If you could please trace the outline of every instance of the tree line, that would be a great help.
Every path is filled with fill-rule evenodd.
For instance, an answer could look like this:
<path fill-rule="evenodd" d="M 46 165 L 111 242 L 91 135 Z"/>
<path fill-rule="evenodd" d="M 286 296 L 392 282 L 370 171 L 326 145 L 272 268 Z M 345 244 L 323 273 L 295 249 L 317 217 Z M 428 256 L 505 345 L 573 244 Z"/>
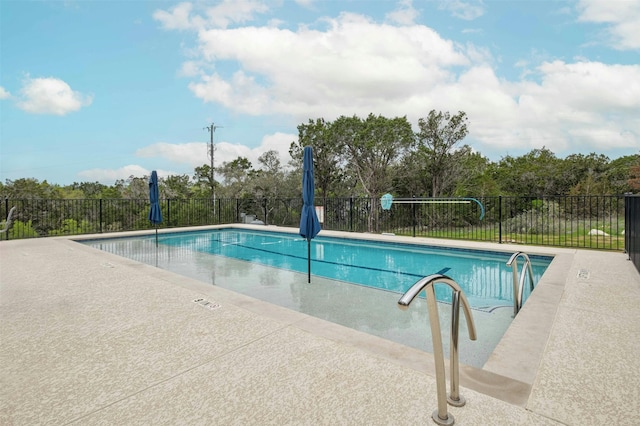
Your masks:
<path fill-rule="evenodd" d="M 258 164 L 254 165 L 243 156 L 214 168 L 216 181 L 212 181 L 211 166 L 206 164 L 195 168 L 193 175 L 173 175 L 160 178 L 161 199 L 206 198 L 233 198 L 258 200 L 301 197 L 302 155 L 304 146 L 312 146 L 314 150 L 316 196 L 320 198 L 339 197 L 361 197 L 378 198 L 386 192 L 398 197 L 450 197 L 588 195 L 617 195 L 640 190 L 640 154 L 629 155 L 612 160 L 601 154 L 574 154 L 559 159 L 549 148 L 534 149 L 521 156 L 506 156 L 495 162 L 463 143 L 469 132 L 469 121 L 465 112 L 460 111 L 456 114 L 432 110 L 426 118 L 420 118 L 415 132 L 406 117 L 390 118 L 372 114 L 364 118 L 342 116 L 333 121 L 318 118 L 298 125 L 298 141 L 292 141 L 289 148 L 290 160 L 288 164 L 282 164 L 276 151 L 267 151 L 258 158 Z M 148 198 L 148 176 L 117 180 L 113 186 L 94 182 L 77 182 L 63 186 L 31 178 L 21 178 L 0 183 L 0 197 L 16 199 L 141 199 Z"/>

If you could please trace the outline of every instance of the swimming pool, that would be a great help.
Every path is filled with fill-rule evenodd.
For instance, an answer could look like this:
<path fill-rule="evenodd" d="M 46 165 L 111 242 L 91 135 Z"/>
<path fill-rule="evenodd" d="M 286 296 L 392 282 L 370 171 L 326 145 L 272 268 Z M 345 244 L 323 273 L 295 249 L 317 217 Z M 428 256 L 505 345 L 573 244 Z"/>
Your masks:
<path fill-rule="evenodd" d="M 103 250 L 149 264 L 346 326 L 424 350 L 431 351 L 425 301 L 416 301 L 409 312 L 401 312 L 396 306 L 397 299 L 418 279 L 437 272 L 446 274 L 461 285 L 471 305 L 479 336 L 476 342 L 466 341 L 466 330 L 461 331 L 460 362 L 478 367 L 482 366 L 512 320 L 512 271 L 505 264 L 511 253 L 442 248 L 424 245 L 317 236 L 311 243 L 312 273 L 311 284 L 307 284 L 307 242 L 296 234 L 241 229 L 226 228 L 213 230 L 162 234 L 156 249 L 154 236 L 92 240 L 84 243 Z M 436 285 L 444 342 L 448 342 L 448 333 L 450 292 L 445 285 Z M 552 259 L 547 256 L 531 256 L 536 283 Z M 461 321 L 461 329 L 467 326 Z"/>

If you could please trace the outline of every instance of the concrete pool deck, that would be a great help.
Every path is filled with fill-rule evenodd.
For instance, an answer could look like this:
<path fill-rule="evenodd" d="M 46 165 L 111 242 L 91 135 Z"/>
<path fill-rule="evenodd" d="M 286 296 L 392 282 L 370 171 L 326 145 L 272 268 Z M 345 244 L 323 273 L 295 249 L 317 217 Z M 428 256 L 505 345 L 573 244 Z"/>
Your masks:
<path fill-rule="evenodd" d="M 0 241 L 0 425 L 65 424 L 350 424 L 434 424 L 430 415 L 438 407 L 432 355 L 160 269 L 100 251 L 65 238 Z M 430 244 L 557 255 L 555 260 L 483 369 L 461 366 L 461 393 L 468 402 L 463 408 L 449 407 L 458 425 L 520 424 L 539 425 L 640 425 L 640 276 L 624 253 L 420 239 L 410 239 Z"/>

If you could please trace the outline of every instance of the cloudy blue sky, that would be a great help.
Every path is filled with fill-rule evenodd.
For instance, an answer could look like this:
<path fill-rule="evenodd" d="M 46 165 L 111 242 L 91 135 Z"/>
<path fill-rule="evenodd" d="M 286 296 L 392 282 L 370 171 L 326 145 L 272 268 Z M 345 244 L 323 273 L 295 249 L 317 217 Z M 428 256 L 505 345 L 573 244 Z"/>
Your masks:
<path fill-rule="evenodd" d="M 573 153 L 602 153 L 612 158 L 640 152 L 640 0 L 511 1 L 471 0 L 367 0 L 234 0 L 177 2 L 148 0 L 128 1 L 106 0 L 24 1 L 0 0 L 0 181 L 28 177 L 63 184 L 86 180 L 112 184 L 118 179 L 147 175 L 155 168 L 161 177 L 171 174 L 193 174 L 193 168 L 207 162 L 208 125 L 215 122 L 216 165 L 244 155 L 256 165 L 259 154 L 271 149 L 279 150 L 283 163 L 288 162 L 288 145 L 297 138 L 297 126 L 311 118 L 379 114 L 389 117 L 406 115 L 413 126 L 432 109 L 468 113 L 471 131 L 465 142 L 492 160 L 546 146 L 560 157 Z"/>

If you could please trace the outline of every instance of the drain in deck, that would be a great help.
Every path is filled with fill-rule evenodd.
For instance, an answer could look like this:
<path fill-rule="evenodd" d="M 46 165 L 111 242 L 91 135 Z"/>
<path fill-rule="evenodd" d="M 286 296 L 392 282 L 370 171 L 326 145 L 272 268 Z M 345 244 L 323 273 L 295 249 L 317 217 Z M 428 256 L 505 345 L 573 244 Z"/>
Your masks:
<path fill-rule="evenodd" d="M 208 301 L 208 300 L 201 298 L 199 298 L 192 301 L 206 308 L 213 310 L 218 309 L 222 307 L 220 304 Z"/>

